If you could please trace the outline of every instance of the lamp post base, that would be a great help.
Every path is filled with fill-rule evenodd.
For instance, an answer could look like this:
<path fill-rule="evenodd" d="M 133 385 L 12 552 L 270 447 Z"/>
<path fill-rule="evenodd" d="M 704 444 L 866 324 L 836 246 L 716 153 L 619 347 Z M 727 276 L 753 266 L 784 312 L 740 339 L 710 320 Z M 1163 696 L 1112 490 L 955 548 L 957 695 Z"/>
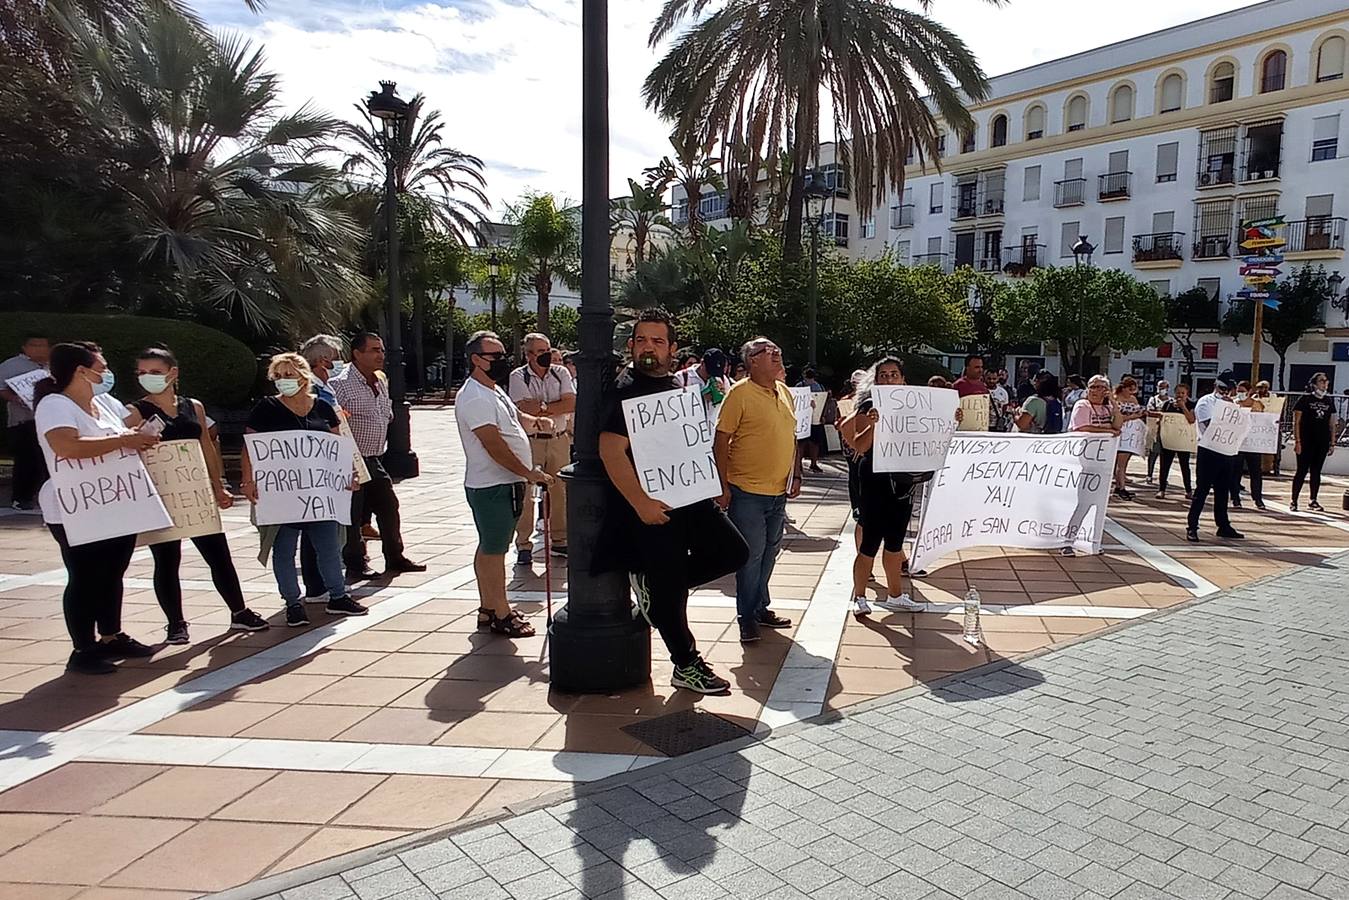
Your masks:
<path fill-rule="evenodd" d="M 413 450 L 399 451 L 390 449 L 382 456 L 386 471 L 395 482 L 418 477 L 420 472 L 418 455 Z"/>

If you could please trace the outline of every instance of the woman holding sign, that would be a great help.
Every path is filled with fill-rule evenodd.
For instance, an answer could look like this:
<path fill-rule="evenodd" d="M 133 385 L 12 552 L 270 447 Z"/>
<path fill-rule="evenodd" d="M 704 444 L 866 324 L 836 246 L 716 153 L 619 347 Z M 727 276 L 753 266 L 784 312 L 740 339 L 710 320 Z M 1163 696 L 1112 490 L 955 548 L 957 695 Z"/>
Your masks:
<path fill-rule="evenodd" d="M 287 626 L 301 627 L 309 624 L 296 571 L 296 551 L 302 533 L 308 535 L 313 543 L 320 571 L 329 595 L 326 611 L 329 615 L 352 616 L 367 615 L 368 609 L 348 595 L 342 564 L 342 526 L 332 519 L 283 524 L 279 526 L 271 552 L 273 572 L 286 607 Z M 306 360 L 296 352 L 274 355 L 268 369 L 268 378 L 275 384 L 278 394 L 261 400 L 250 413 L 245 431 L 251 433 L 315 431 L 340 435 L 338 416 L 332 406 L 311 394 L 313 375 Z M 254 478 L 254 468 L 246 442 L 242 460 L 242 492 L 255 505 L 258 501 L 258 488 Z M 354 490 L 357 483 L 353 473 L 351 485 Z"/>
<path fill-rule="evenodd" d="M 1317 372 L 1310 381 L 1307 390 L 1294 406 L 1293 425 L 1294 444 L 1297 466 L 1293 481 L 1290 510 L 1297 511 L 1299 498 L 1303 484 L 1310 477 L 1310 510 L 1324 511 L 1317 499 L 1320 486 L 1321 470 L 1327 456 L 1332 453 L 1335 418 L 1334 402 L 1328 395 L 1328 379 L 1325 373 Z"/>
<path fill-rule="evenodd" d="M 1144 422 L 1148 414 L 1137 401 L 1138 385 L 1133 376 L 1124 376 L 1115 390 L 1115 407 L 1118 411 L 1121 431 L 1127 428 L 1132 429 L 1145 430 Z M 1127 471 L 1130 458 L 1135 455 L 1134 451 L 1123 449 L 1123 443 L 1117 453 L 1114 471 L 1115 495 L 1118 499 L 1129 501 L 1135 499 L 1135 495 L 1128 490 Z M 1139 425 L 1130 425 L 1136 421 Z"/>
<path fill-rule="evenodd" d="M 137 379 L 146 396 L 131 405 L 126 424 L 133 428 L 147 427 L 164 441 L 198 441 L 206 464 L 208 480 L 217 506 L 223 511 L 233 505 L 232 495 L 226 487 L 219 453 L 205 426 L 208 418 L 201 402 L 177 394 L 179 370 L 175 356 L 165 348 L 148 348 L 137 358 Z M 231 612 L 230 630 L 261 631 L 270 627 L 264 618 L 247 608 L 224 532 L 191 537 L 193 544 L 209 567 L 214 585 Z M 170 644 L 188 644 L 190 638 L 183 610 L 182 591 L 179 575 L 182 541 L 177 539 L 150 544 L 154 563 L 154 586 L 157 599 L 167 619 L 166 642 Z"/>
<path fill-rule="evenodd" d="M 108 660 L 151 656 L 155 651 L 121 631 L 123 578 L 135 549 L 136 537 L 134 533 L 71 546 L 66 533 L 53 480 L 42 486 L 39 497 L 44 520 L 59 546 L 69 579 L 63 595 L 63 613 L 74 648 L 66 669 L 86 674 L 108 674 L 117 670 Z M 158 443 L 158 436 L 128 430 L 109 408 L 95 402 L 95 394 L 110 383 L 108 367 L 99 347 L 91 343 L 60 343 L 51 349 L 49 381 L 40 382 L 35 392 L 36 434 L 50 472 L 57 473 L 59 458 L 64 465 L 126 451 L 138 452 Z"/>
<path fill-rule="evenodd" d="M 1238 454 L 1233 473 L 1230 507 L 1241 509 L 1241 482 L 1244 469 L 1249 476 L 1249 491 L 1256 510 L 1262 510 L 1266 508 L 1263 502 L 1261 458 L 1262 454 L 1243 450 Z M 1249 409 L 1254 413 L 1265 413 L 1265 405 L 1262 399 L 1252 390 L 1249 382 L 1244 380 L 1237 383 L 1236 405 Z"/>
<path fill-rule="evenodd" d="M 1165 499 L 1172 463 L 1179 459 L 1185 496 L 1189 500 L 1193 497 L 1190 452 L 1171 449 L 1163 444 L 1160 456 L 1161 464 L 1156 499 Z M 1169 414 L 1181 414 L 1192 428 L 1195 422 L 1195 405 L 1190 399 L 1190 389 L 1188 383 L 1180 382 L 1176 385 L 1174 399 L 1166 401 L 1159 411 L 1149 414 L 1160 418 Z"/>

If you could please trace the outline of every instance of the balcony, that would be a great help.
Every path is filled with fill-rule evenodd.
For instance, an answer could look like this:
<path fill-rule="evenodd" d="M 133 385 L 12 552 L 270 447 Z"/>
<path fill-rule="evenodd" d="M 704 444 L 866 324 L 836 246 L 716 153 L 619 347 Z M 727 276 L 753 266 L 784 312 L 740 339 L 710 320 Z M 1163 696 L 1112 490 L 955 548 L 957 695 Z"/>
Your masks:
<path fill-rule="evenodd" d="M 1231 237 L 1227 235 L 1210 235 L 1201 237 L 1193 244 L 1192 255 L 1194 260 L 1209 260 L 1230 258 L 1230 253 L 1232 241 Z"/>
<path fill-rule="evenodd" d="M 1006 274 L 1013 277 L 1023 277 L 1029 274 L 1034 269 L 1045 265 L 1047 257 L 1047 246 L 1042 244 L 1025 244 L 1023 245 L 1004 248 L 1002 252 L 1002 271 Z"/>
<path fill-rule="evenodd" d="M 976 216 L 979 211 L 977 181 L 971 180 L 956 184 L 952 199 L 951 215 L 953 221 L 972 218 Z"/>
<path fill-rule="evenodd" d="M 1198 174 L 1198 187 L 1203 188 L 1235 184 L 1235 167 L 1229 164 L 1202 171 Z"/>
<path fill-rule="evenodd" d="M 979 202 L 979 216 L 999 216 L 1004 214 L 1004 206 L 1005 192 L 1002 187 L 990 187 L 983 192 Z"/>
<path fill-rule="evenodd" d="M 914 254 L 912 258 L 912 264 L 914 267 L 925 266 L 935 266 L 944 271 L 950 271 L 949 254 L 943 253 L 926 253 L 924 254 Z"/>
<path fill-rule="evenodd" d="M 891 214 L 890 225 L 891 229 L 897 229 L 910 227 L 914 226 L 915 210 L 914 204 L 909 203 L 896 206 L 891 208 Z"/>
<path fill-rule="evenodd" d="M 1099 201 L 1110 201 L 1126 199 L 1130 197 L 1131 172 L 1118 172 L 1099 175 L 1098 197 Z"/>
<path fill-rule="evenodd" d="M 977 271 L 997 273 L 1001 270 L 1001 261 L 1000 257 L 981 257 L 975 260 L 975 267 Z"/>
<path fill-rule="evenodd" d="M 1176 232 L 1168 232 L 1133 236 L 1133 261 L 1136 267 L 1143 269 L 1178 268 L 1184 263 L 1183 249 L 1185 234 Z"/>
<path fill-rule="evenodd" d="M 1054 207 L 1060 208 L 1084 205 L 1086 192 L 1087 181 L 1084 177 L 1059 181 L 1055 182 L 1055 194 Z"/>
<path fill-rule="evenodd" d="M 1283 235 L 1287 243 L 1283 250 L 1286 259 L 1344 259 L 1346 219 L 1341 217 L 1317 216 L 1287 223 Z"/>

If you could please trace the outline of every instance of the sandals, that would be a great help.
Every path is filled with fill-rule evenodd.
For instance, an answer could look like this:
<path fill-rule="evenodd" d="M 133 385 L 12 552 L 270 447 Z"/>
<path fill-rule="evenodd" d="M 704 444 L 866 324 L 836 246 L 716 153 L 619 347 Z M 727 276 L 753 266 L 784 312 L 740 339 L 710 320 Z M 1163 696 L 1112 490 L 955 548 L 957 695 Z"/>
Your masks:
<path fill-rule="evenodd" d="M 504 617 L 499 617 L 494 611 L 481 606 L 478 611 L 477 628 L 487 627 L 491 632 L 513 638 L 521 638 L 534 636 L 537 632 L 519 611 L 513 610 Z"/>

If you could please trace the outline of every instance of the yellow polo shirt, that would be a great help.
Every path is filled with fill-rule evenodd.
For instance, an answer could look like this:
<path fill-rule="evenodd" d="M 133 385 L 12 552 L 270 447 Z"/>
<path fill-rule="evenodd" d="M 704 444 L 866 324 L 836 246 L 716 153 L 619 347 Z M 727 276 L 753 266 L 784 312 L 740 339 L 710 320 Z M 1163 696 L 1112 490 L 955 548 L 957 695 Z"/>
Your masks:
<path fill-rule="evenodd" d="M 786 385 L 778 381 L 770 391 L 747 378 L 733 385 L 727 393 L 718 416 L 717 431 L 731 436 L 727 476 L 730 483 L 745 492 L 761 495 L 774 496 L 786 493 L 796 454 L 796 418 L 793 398 Z"/>

